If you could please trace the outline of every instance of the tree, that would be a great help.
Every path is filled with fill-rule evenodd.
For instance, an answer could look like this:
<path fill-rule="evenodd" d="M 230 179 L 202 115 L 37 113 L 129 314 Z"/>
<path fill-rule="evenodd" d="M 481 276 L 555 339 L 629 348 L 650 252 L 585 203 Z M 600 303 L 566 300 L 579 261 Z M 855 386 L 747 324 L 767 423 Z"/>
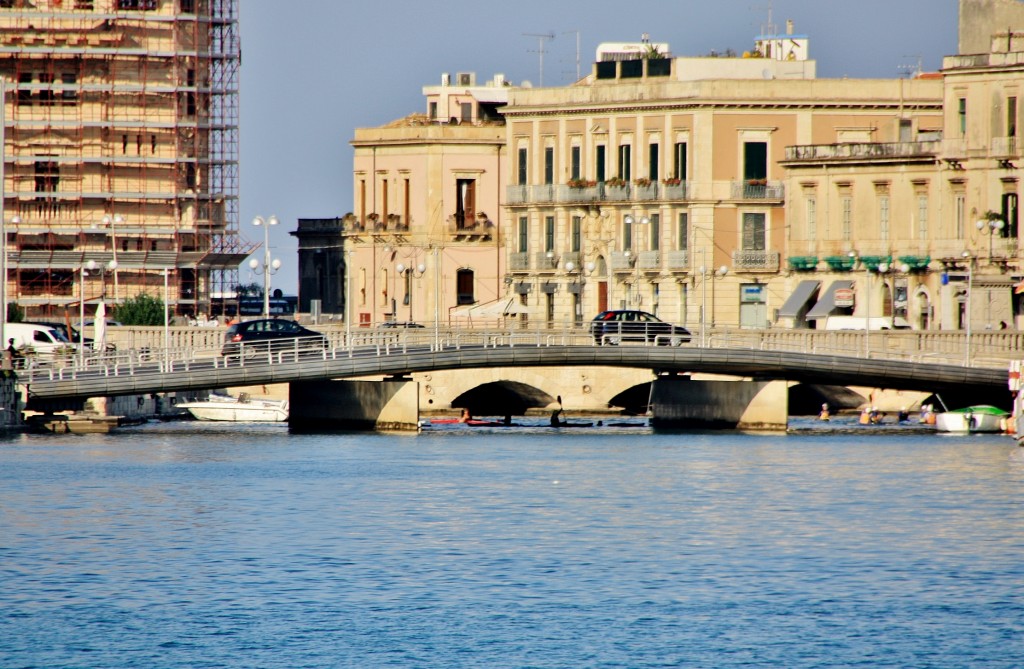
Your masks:
<path fill-rule="evenodd" d="M 24 311 L 16 302 L 8 302 L 6 309 L 6 322 L 11 323 L 15 323 L 22 322 L 24 318 Z"/>
<path fill-rule="evenodd" d="M 113 319 L 125 325 L 150 326 L 159 326 L 164 324 L 165 314 L 165 306 L 163 300 L 151 296 L 147 294 L 141 294 L 135 297 L 127 299 L 121 304 L 114 307 L 113 312 Z"/>

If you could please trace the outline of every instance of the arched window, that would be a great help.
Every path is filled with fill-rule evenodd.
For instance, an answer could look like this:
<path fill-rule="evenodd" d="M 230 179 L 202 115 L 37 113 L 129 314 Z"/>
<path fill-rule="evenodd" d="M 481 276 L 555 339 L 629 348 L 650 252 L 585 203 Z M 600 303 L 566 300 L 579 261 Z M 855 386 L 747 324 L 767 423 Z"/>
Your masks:
<path fill-rule="evenodd" d="M 474 272 L 469 269 L 459 269 L 457 272 L 456 288 L 457 292 L 456 301 L 458 305 L 465 305 L 472 304 L 476 301 L 474 294 Z"/>

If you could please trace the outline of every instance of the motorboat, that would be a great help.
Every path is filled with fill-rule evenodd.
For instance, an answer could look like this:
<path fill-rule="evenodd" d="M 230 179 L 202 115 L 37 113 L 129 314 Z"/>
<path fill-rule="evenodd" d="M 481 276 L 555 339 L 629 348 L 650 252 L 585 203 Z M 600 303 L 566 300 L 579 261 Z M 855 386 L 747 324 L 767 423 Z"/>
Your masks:
<path fill-rule="evenodd" d="M 289 405 L 287 400 L 252 398 L 247 394 L 243 393 L 238 396 L 212 395 L 206 400 L 182 403 L 176 406 L 187 410 L 195 419 L 203 421 L 253 422 L 278 422 L 287 421 L 289 414 Z"/>
<path fill-rule="evenodd" d="M 978 432 L 991 433 L 997 433 L 1004 432 L 1006 421 L 1010 416 L 1008 412 L 990 405 L 975 405 L 951 411 L 942 412 L 935 414 L 935 426 L 938 431 L 960 433 L 974 433 Z"/>

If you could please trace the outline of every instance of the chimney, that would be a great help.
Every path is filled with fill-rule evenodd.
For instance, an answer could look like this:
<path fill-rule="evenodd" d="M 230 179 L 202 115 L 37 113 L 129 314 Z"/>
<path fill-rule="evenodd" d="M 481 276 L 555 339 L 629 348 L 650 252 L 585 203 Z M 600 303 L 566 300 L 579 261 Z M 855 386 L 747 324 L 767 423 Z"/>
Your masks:
<path fill-rule="evenodd" d="M 794 24 L 792 19 L 787 19 L 786 24 L 786 35 L 793 35 L 794 28 Z"/>

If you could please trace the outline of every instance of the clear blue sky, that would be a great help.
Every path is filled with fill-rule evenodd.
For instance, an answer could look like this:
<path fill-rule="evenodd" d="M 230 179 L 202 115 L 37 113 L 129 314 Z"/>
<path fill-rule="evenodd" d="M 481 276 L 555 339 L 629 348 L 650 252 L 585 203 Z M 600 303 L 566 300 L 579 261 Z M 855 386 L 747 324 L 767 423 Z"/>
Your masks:
<path fill-rule="evenodd" d="M 696 56 L 728 49 L 743 53 L 768 23 L 769 9 L 780 33 L 791 18 L 796 32 L 810 37 L 810 55 L 817 61 L 819 78 L 893 78 L 921 65 L 926 72 L 940 69 L 942 56 L 956 53 L 958 0 L 671 0 L 567 0 L 522 0 L 512 3 L 489 0 L 340 2 L 336 0 L 247 0 L 239 3 L 242 46 L 240 133 L 242 235 L 261 242 L 263 233 L 250 224 L 254 216 L 276 214 L 282 221 L 271 237 L 271 251 L 284 265 L 272 282 L 289 294 L 297 293 L 296 242 L 290 235 L 298 218 L 339 216 L 353 209 L 351 179 L 352 149 L 349 143 L 356 127 L 376 126 L 425 108 L 421 87 L 439 83 L 441 72 L 475 72 L 481 82 L 500 72 L 513 82 L 540 82 L 539 39 L 526 34 L 555 34 L 554 40 L 545 40 L 544 85 L 565 85 L 575 79 L 578 30 L 582 72 L 588 73 L 598 42 L 635 41 L 646 31 L 654 42 L 669 42 L 674 56 Z M 244 264 L 238 278 L 244 283 L 258 281 Z"/>

